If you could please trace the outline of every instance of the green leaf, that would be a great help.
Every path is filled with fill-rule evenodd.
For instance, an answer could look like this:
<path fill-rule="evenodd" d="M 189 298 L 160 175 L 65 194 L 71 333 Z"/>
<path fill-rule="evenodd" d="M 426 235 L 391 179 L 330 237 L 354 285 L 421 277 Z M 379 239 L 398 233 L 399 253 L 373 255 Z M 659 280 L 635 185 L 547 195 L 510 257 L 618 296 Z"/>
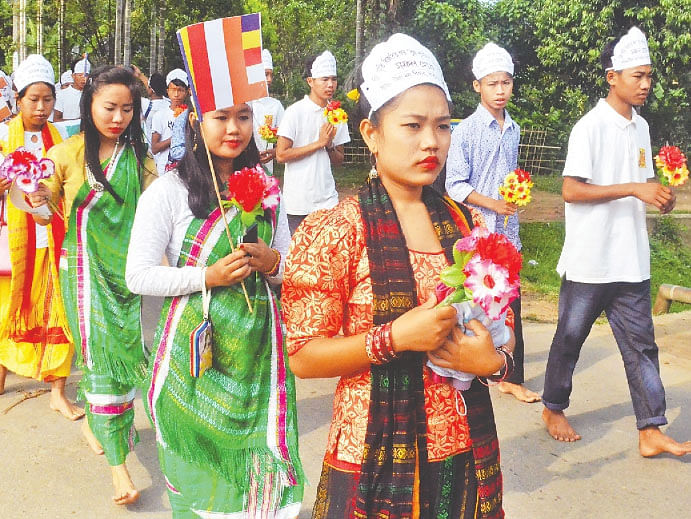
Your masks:
<path fill-rule="evenodd" d="M 445 284 L 450 287 L 454 287 L 454 288 L 462 286 L 464 281 L 466 277 L 462 269 L 459 265 L 453 265 L 443 270 L 440 274 L 440 280 Z"/>

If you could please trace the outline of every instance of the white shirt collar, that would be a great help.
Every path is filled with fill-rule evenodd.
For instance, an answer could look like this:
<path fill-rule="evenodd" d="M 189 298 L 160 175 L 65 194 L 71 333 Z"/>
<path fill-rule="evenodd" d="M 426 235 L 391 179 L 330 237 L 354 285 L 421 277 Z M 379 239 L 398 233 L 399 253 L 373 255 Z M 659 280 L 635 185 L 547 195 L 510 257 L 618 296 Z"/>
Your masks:
<path fill-rule="evenodd" d="M 630 124 L 636 124 L 636 119 L 638 115 L 632 107 L 632 115 L 631 119 L 628 119 L 615 110 L 603 97 L 598 102 L 597 107 L 602 112 L 603 116 L 609 119 L 617 126 L 622 129 L 623 129 Z"/>

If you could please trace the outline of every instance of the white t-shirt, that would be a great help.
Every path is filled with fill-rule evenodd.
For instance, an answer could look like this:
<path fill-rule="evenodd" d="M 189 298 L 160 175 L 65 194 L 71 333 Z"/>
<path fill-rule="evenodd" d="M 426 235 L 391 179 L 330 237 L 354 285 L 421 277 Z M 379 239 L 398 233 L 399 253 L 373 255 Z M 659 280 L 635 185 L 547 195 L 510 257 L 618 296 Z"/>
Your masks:
<path fill-rule="evenodd" d="M 258 133 L 258 129 L 265 124 L 265 116 L 272 115 L 272 126 L 276 127 L 280 125 L 282 119 L 285 111 L 281 103 L 277 99 L 270 97 L 266 97 L 249 102 L 253 112 L 254 139 L 258 149 L 261 152 L 269 148 L 269 143 L 262 139 Z M 263 165 L 271 172 L 273 172 L 273 160 Z M 271 144 L 272 148 L 275 145 Z"/>
<path fill-rule="evenodd" d="M 126 265 L 126 280 L 128 288 L 134 293 L 159 296 L 179 296 L 201 291 L 201 267 L 195 266 L 176 267 L 189 224 L 195 218 L 188 204 L 188 190 L 178 176 L 177 171 L 173 170 L 168 174 L 155 180 L 148 189 L 144 191 L 138 203 L 131 233 Z M 290 243 L 290 236 L 287 217 L 280 207 L 276 232 L 270 246 L 281 252 L 281 264 L 276 275 L 267 279 L 270 283 L 276 285 L 282 282 L 285 260 Z M 161 266 L 161 258 L 165 255 L 170 266 Z"/>
<path fill-rule="evenodd" d="M 338 204 L 338 195 L 332 173 L 330 161 L 327 150 L 323 148 L 302 159 L 286 163 L 284 175 L 284 198 L 286 210 L 289 215 L 306 215 L 320 209 L 329 209 Z M 320 128 L 326 121 L 323 109 L 307 96 L 287 108 L 278 130 L 278 135 L 290 139 L 295 149 L 318 141 Z M 347 124 L 339 124 L 334 138 L 332 142 L 334 146 L 345 144 L 350 141 Z"/>
<path fill-rule="evenodd" d="M 156 113 L 162 109 L 170 107 L 170 101 L 166 98 L 151 100 L 147 98 L 142 98 L 142 108 L 141 112 L 143 123 L 145 137 L 150 148 L 151 140 L 151 131 L 153 119 Z"/>
<path fill-rule="evenodd" d="M 644 202 L 632 196 L 611 201 L 592 203 L 565 203 L 566 238 L 557 269 L 558 273 L 571 281 L 586 283 L 639 282 L 650 278 L 650 256 Z M 654 176 L 648 123 L 634 111 L 630 121 L 618 113 L 602 98 L 595 107 L 576 123 L 569 138 L 568 152 L 563 175 L 584 178 L 588 184 L 609 185 L 633 182 L 642 183 Z"/>
<path fill-rule="evenodd" d="M 156 133 L 160 134 L 160 140 L 164 141 L 168 139 L 172 136 L 172 130 L 174 119 L 174 113 L 172 109 L 169 107 L 164 107 L 157 111 L 152 120 L 151 130 L 151 134 Z M 163 176 L 165 173 L 165 167 L 168 161 L 170 146 L 164 150 L 158 153 L 154 154 L 154 158 L 159 176 Z"/>
<path fill-rule="evenodd" d="M 80 102 L 82 91 L 74 89 L 71 85 L 69 87 L 63 90 L 59 90 L 56 97 L 57 97 L 54 109 L 56 111 L 61 111 L 64 119 L 80 119 Z"/>

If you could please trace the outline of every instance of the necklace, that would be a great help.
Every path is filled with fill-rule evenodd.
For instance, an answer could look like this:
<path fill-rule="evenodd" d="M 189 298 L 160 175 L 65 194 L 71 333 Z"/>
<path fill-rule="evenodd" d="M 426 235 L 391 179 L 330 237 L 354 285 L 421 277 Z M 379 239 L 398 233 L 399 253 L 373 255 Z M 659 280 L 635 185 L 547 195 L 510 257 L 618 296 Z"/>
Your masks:
<path fill-rule="evenodd" d="M 85 166 L 87 181 L 91 189 L 95 191 L 101 193 L 104 189 L 104 184 L 96 180 L 87 162 Z M 115 144 L 111 158 L 108 163 L 107 168 L 111 167 L 115 158 L 119 144 L 119 139 L 117 139 Z"/>

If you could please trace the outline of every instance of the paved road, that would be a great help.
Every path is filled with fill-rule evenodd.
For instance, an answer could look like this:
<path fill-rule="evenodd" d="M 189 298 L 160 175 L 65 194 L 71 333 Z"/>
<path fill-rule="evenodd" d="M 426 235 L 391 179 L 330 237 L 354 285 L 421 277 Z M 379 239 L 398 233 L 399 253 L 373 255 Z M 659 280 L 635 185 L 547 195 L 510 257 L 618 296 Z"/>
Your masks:
<path fill-rule="evenodd" d="M 505 510 L 509 519 L 687 518 L 691 509 L 691 456 L 681 460 L 666 455 L 649 461 L 637 454 L 635 424 L 620 357 L 606 325 L 596 326 L 584 348 L 577 372 L 570 416 L 584 439 L 572 445 L 552 441 L 543 430 L 540 417 L 541 405 L 519 405 L 512 398 L 492 392 L 499 431 L 505 484 Z M 9 375 L 5 395 L 0 396 L 0 519 L 75 519 L 170 518 L 169 507 L 155 453 L 153 433 L 138 401 L 136 420 L 142 439 L 129 463 L 134 480 L 142 490 L 141 501 L 128 509 L 115 507 L 110 500 L 111 485 L 105 460 L 92 454 L 81 437 L 78 423 L 69 423 L 48 408 L 48 394 L 27 400 L 3 415 L 2 410 L 23 396 L 20 392 L 37 390 L 43 385 Z M 678 438 L 691 436 L 691 312 L 655 318 L 661 353 L 661 368 L 667 391 L 669 433 Z M 298 401 L 300 416 L 301 452 L 309 480 L 302 517 L 310 517 L 330 416 L 333 379 L 298 382 Z M 543 373 L 554 324 L 525 324 L 528 347 L 526 361 L 527 385 L 536 390 L 542 389 Z M 150 338 L 156 307 L 150 300 L 145 310 L 146 333 Z M 69 380 L 69 393 L 75 396 L 77 375 Z"/>

